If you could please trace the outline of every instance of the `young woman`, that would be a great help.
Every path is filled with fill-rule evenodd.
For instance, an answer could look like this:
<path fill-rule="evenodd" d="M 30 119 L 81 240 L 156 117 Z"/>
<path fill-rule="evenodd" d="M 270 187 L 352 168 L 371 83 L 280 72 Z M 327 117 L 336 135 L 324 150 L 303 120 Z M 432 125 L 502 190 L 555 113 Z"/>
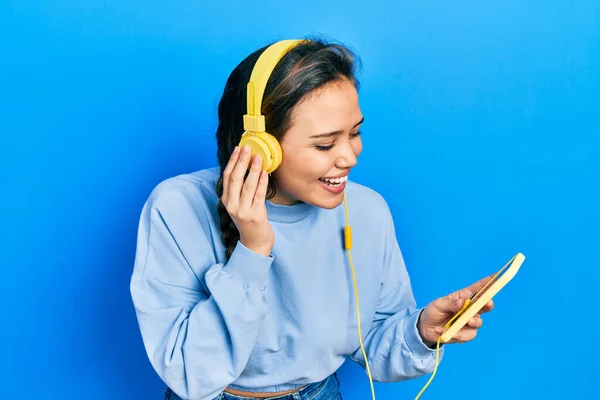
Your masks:
<path fill-rule="evenodd" d="M 346 47 L 317 40 L 299 42 L 280 60 L 268 80 L 262 104 L 267 130 L 279 140 L 283 154 L 282 164 L 270 175 L 262 170 L 262 158 L 253 157 L 247 146 L 239 148 L 247 99 L 246 87 L 256 61 L 266 48 L 253 52 L 234 69 L 226 84 L 218 109 L 219 125 L 217 131 L 219 167 L 167 179 L 154 189 L 142 211 L 131 291 L 145 348 L 155 370 L 167 386 L 166 399 L 218 399 L 263 398 L 324 400 L 341 398 L 335 373 L 347 357 L 368 368 L 374 381 L 389 382 L 418 377 L 434 370 L 436 342 L 445 325 L 469 296 L 485 284 L 485 278 L 469 287 L 437 299 L 424 308 L 416 308 L 410 281 L 395 235 L 392 217 L 384 199 L 372 190 L 347 179 L 362 150 L 360 131 L 364 118 L 357 99 L 356 58 Z M 345 224 L 345 195 L 353 233 L 352 257 L 356 282 L 341 232 Z M 455 336 L 452 342 L 473 340 L 482 322 L 479 314 Z M 359 339 L 354 281 L 359 293 L 360 326 L 365 353 Z M 494 305 L 490 302 L 482 311 L 488 312 Z"/>

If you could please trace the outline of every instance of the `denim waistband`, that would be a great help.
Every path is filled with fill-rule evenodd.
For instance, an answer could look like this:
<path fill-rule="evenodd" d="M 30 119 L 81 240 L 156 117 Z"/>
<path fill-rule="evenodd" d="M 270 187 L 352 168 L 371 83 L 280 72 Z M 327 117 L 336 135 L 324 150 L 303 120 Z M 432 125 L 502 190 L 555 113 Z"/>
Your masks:
<path fill-rule="evenodd" d="M 252 400 L 256 399 L 263 400 L 311 400 L 317 397 L 320 391 L 333 379 L 335 384 L 338 384 L 337 377 L 333 374 L 321 381 L 309 384 L 297 391 L 289 394 L 274 396 L 263 398 L 250 397 L 235 395 L 230 393 L 224 392 L 219 395 L 216 400 Z"/>
<path fill-rule="evenodd" d="M 329 391 L 339 392 L 339 382 L 335 373 L 321 381 L 312 383 L 293 393 L 263 398 L 241 396 L 225 392 L 220 393 L 214 400 L 252 400 L 256 399 L 263 400 L 320 400 L 319 393 L 327 386 Z M 168 387 L 165 392 L 165 400 L 182 400 Z M 324 399 L 330 397 L 322 397 Z"/>

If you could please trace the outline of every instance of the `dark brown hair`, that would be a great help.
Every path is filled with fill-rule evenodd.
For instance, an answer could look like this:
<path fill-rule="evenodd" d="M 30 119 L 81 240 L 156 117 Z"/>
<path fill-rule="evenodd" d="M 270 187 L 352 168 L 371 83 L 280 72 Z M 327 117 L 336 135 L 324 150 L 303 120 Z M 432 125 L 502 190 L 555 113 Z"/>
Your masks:
<path fill-rule="evenodd" d="M 266 131 L 281 141 L 290 124 L 293 107 L 312 92 L 328 84 L 346 79 L 353 83 L 358 90 L 359 84 L 356 74 L 360 61 L 351 50 L 340 44 L 328 43 L 321 39 L 309 39 L 294 47 L 280 60 L 269 79 L 264 93 L 261 111 L 265 118 Z M 230 257 L 239 239 L 239 233 L 221 200 L 223 192 L 223 172 L 235 147 L 239 144 L 243 131 L 243 116 L 246 112 L 246 86 L 250 78 L 253 68 L 259 57 L 268 45 L 251 54 L 240 63 L 232 72 L 227 81 L 218 109 L 219 124 L 216 132 L 217 144 L 217 156 L 221 171 L 221 175 L 217 184 L 218 208 L 223 243 L 227 251 L 227 258 Z M 267 199 L 273 198 L 276 190 L 273 180 L 269 180 Z"/>

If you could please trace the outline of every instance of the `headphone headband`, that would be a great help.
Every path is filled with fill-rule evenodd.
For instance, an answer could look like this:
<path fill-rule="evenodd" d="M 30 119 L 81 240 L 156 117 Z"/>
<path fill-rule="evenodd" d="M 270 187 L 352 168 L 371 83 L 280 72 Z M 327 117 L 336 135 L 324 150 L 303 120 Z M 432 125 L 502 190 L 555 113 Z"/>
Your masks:
<path fill-rule="evenodd" d="M 265 132 L 265 118 L 261 113 L 261 106 L 264 93 L 269 78 L 274 69 L 281 58 L 286 55 L 289 50 L 301 42 L 303 40 L 282 40 L 271 45 L 261 54 L 254 67 L 249 81 L 247 85 L 247 114 L 243 116 L 244 130 L 255 132 Z"/>

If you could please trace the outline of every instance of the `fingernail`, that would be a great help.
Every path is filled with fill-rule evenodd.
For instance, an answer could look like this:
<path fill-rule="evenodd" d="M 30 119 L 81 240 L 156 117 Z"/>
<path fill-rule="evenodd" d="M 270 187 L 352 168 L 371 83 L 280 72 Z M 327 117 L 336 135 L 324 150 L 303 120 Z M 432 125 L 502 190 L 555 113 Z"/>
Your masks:
<path fill-rule="evenodd" d="M 249 146 L 245 145 L 243 149 L 243 153 L 248 153 L 249 151 Z"/>
<path fill-rule="evenodd" d="M 454 299 L 456 300 L 453 300 L 451 305 L 453 309 L 454 308 L 458 308 L 459 304 L 459 300 L 458 299 Z"/>
<path fill-rule="evenodd" d="M 234 149 L 233 154 L 237 154 L 238 153 L 240 149 L 239 146 L 236 146 Z"/>
<path fill-rule="evenodd" d="M 261 160 L 260 156 L 255 156 L 254 160 L 253 161 L 254 164 L 257 165 L 261 164 L 262 160 Z"/>

